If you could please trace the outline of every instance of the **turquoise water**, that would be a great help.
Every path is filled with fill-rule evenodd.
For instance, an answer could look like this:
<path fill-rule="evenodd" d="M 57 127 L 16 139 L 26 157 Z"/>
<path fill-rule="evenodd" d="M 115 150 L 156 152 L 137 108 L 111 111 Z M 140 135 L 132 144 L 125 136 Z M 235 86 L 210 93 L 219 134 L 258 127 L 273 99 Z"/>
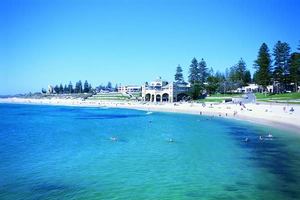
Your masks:
<path fill-rule="evenodd" d="M 299 134 L 294 134 L 238 121 L 200 116 L 178 114 L 154 113 L 148 115 L 143 111 L 120 109 L 111 109 L 45 106 L 0 104 L 0 199 L 24 200 L 51 199 L 123 199 L 137 200 L 146 199 L 269 199 L 300 199 L 300 139 Z M 270 129 L 275 139 L 262 142 L 258 140 L 258 135 L 266 135 Z M 250 137 L 250 143 L 243 142 L 244 137 Z M 117 137 L 118 141 L 112 141 L 109 137 Z M 175 142 L 167 142 L 171 137 Z"/>

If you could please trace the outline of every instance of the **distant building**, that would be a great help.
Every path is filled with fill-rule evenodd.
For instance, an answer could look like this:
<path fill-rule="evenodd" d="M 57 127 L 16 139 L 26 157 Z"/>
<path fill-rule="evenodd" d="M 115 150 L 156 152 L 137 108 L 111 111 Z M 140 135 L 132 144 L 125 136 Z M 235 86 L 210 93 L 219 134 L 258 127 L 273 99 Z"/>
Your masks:
<path fill-rule="evenodd" d="M 250 84 L 247 86 L 245 86 L 237 89 L 236 92 L 239 93 L 243 93 L 254 92 L 258 92 L 259 90 L 259 85 L 255 84 Z"/>
<path fill-rule="evenodd" d="M 268 85 L 267 88 L 267 92 L 272 93 L 274 92 L 274 86 L 272 85 Z"/>
<path fill-rule="evenodd" d="M 142 86 L 125 85 L 127 86 L 119 86 L 118 88 L 118 92 L 121 93 L 130 93 L 128 94 L 135 93 L 140 93 L 142 88 L 140 87 Z"/>
<path fill-rule="evenodd" d="M 268 85 L 265 90 L 262 86 L 255 84 L 248 84 L 250 85 L 246 86 L 236 89 L 238 90 L 232 91 L 238 93 L 243 93 L 254 92 L 252 93 L 259 92 L 263 92 L 265 91 L 271 93 L 274 91 L 274 86 L 272 85 Z"/>
<path fill-rule="evenodd" d="M 142 97 L 143 101 L 158 102 L 174 102 L 182 100 L 188 98 L 188 94 L 190 87 L 190 85 L 186 83 L 181 83 L 169 82 L 162 80 L 160 76 L 159 78 L 154 81 L 153 80 L 150 84 L 146 83 L 142 86 Z"/>

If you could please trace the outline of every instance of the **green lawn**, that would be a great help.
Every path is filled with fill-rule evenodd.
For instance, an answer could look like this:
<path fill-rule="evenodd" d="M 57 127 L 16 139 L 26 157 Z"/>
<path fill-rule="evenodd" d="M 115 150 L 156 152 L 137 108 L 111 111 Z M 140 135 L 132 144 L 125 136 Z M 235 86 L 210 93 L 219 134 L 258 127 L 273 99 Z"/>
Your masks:
<path fill-rule="evenodd" d="M 139 96 L 139 94 L 133 94 L 132 97 L 129 95 L 120 93 L 100 93 L 93 95 L 94 96 L 88 98 L 88 100 L 129 100 L 133 97 L 134 98 L 140 97 Z"/>
<path fill-rule="evenodd" d="M 257 99 L 258 100 L 263 99 L 267 100 L 265 99 L 274 100 L 292 100 L 299 99 L 300 101 L 300 93 L 298 92 L 295 92 L 293 93 L 274 94 L 267 94 L 259 93 L 255 93 L 255 95 Z"/>
<path fill-rule="evenodd" d="M 208 96 L 209 98 L 213 98 L 217 97 L 221 98 L 219 97 L 225 98 L 240 97 L 242 97 L 243 94 L 224 94 L 216 93 L 218 94 L 213 94 Z"/>
<path fill-rule="evenodd" d="M 255 93 L 255 95 L 257 99 L 257 101 L 266 102 L 280 103 L 295 104 L 300 104 L 300 93 L 297 93 L 293 92 L 295 93 L 291 93 L 275 94 L 269 94 Z"/>
<path fill-rule="evenodd" d="M 242 97 L 243 94 L 223 94 L 217 93 L 219 94 L 213 94 L 208 96 L 204 99 L 200 99 L 195 102 L 201 102 L 199 103 L 206 102 L 213 102 L 220 103 L 224 101 L 226 99 L 237 98 Z"/>

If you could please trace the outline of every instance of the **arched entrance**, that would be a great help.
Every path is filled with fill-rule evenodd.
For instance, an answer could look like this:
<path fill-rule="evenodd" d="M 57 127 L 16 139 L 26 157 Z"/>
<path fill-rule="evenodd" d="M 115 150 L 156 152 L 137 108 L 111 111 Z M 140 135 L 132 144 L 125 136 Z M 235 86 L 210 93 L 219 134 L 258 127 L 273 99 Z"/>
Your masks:
<path fill-rule="evenodd" d="M 155 97 L 152 93 L 151 97 L 151 101 L 154 102 L 154 99 Z"/>
<path fill-rule="evenodd" d="M 156 96 L 156 102 L 160 102 L 161 100 L 161 96 L 162 95 L 158 94 Z"/>
<path fill-rule="evenodd" d="M 162 95 L 162 101 L 164 102 L 168 102 L 169 100 L 169 94 L 165 93 Z"/>
<path fill-rule="evenodd" d="M 149 93 L 145 95 L 145 101 L 150 101 L 151 99 L 151 93 L 150 95 Z"/>

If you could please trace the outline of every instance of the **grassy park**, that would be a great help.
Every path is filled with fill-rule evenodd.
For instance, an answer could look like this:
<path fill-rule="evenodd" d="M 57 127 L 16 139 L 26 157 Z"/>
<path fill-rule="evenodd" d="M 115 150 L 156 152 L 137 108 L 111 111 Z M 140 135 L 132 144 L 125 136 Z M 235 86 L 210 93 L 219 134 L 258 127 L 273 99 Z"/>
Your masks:
<path fill-rule="evenodd" d="M 292 92 L 294 93 L 289 93 L 275 94 L 255 93 L 255 94 L 257 101 L 267 102 L 282 103 L 296 104 L 300 104 L 300 93 L 298 92 Z"/>
<path fill-rule="evenodd" d="M 243 96 L 243 94 L 227 93 L 226 94 L 216 93 L 217 94 L 212 94 L 208 96 L 204 99 L 200 99 L 196 101 L 201 103 L 205 102 L 210 102 L 221 103 L 225 101 L 226 99 L 239 98 Z"/>

